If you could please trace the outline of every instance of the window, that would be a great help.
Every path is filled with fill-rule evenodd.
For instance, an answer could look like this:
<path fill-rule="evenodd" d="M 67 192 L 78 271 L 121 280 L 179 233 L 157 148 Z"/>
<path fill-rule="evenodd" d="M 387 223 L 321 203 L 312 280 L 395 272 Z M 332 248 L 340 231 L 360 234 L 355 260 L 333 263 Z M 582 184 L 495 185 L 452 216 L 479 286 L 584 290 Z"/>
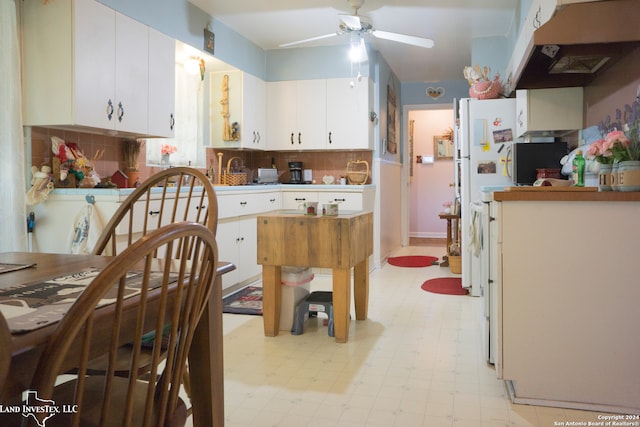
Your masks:
<path fill-rule="evenodd" d="M 169 165 L 174 166 L 191 166 L 201 168 L 205 168 L 206 158 L 205 143 L 208 139 L 204 133 L 208 127 L 206 123 L 207 117 L 205 108 L 207 100 L 205 82 L 201 79 L 200 74 L 195 75 L 187 74 L 182 64 L 176 64 L 175 101 L 176 105 L 175 120 L 175 137 L 170 139 L 159 138 L 146 140 L 146 154 L 147 164 L 153 166 L 161 165 L 161 146 L 167 144 L 177 147 L 176 152 L 170 155 Z"/>

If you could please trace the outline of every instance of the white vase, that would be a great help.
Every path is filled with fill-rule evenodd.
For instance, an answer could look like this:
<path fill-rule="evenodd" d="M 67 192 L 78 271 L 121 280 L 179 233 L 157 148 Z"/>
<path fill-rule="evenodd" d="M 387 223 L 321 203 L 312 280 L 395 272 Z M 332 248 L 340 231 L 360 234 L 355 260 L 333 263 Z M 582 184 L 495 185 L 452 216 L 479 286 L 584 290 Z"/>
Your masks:
<path fill-rule="evenodd" d="M 161 165 L 165 166 L 169 166 L 170 164 L 170 154 L 162 154 L 161 159 Z"/>

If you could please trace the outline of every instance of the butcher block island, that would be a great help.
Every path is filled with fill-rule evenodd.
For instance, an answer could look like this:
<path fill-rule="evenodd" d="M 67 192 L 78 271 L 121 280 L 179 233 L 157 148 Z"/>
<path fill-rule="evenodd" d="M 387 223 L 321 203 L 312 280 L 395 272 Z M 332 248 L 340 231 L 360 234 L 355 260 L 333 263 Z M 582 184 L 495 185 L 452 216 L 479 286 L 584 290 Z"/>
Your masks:
<path fill-rule="evenodd" d="M 351 271 L 353 267 L 353 282 L 356 319 L 363 320 L 367 319 L 369 279 L 369 258 L 373 251 L 373 216 L 372 212 L 342 213 L 337 216 L 323 216 L 307 215 L 294 211 L 281 211 L 257 217 L 257 262 L 262 265 L 263 309 L 264 332 L 266 336 L 278 336 L 281 299 L 281 266 L 315 267 L 332 269 L 333 281 L 333 303 L 335 338 L 336 342 L 347 342 L 348 338 L 351 300 Z"/>
<path fill-rule="evenodd" d="M 495 191 L 492 214 L 497 224 L 497 240 L 498 344 L 499 361 L 495 363 L 498 376 L 506 381 L 514 402 L 520 403 L 592 410 L 622 414 L 640 414 L 640 328 L 638 256 L 640 252 L 640 192 L 608 192 L 586 191 L 565 192 L 543 191 Z"/>

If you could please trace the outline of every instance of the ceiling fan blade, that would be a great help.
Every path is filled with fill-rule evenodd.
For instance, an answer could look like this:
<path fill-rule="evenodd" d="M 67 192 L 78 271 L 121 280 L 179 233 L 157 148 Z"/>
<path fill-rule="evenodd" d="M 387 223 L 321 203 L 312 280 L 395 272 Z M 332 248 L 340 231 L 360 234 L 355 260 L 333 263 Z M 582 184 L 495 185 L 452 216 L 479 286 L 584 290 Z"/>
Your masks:
<path fill-rule="evenodd" d="M 355 30 L 356 31 L 362 29 L 362 26 L 361 21 L 359 16 L 355 15 L 353 15 L 341 14 L 340 16 L 342 21 L 347 28 L 351 30 Z"/>
<path fill-rule="evenodd" d="M 402 43 L 413 45 L 420 47 L 426 48 L 430 48 L 434 46 L 434 42 L 430 39 L 407 35 L 377 30 L 372 30 L 371 32 L 373 36 L 380 38 Z"/>
<path fill-rule="evenodd" d="M 332 33 L 323 35 L 296 41 L 283 44 L 280 44 L 279 47 L 283 48 L 305 43 L 309 42 L 323 39 L 335 36 L 339 34 L 336 32 Z"/>

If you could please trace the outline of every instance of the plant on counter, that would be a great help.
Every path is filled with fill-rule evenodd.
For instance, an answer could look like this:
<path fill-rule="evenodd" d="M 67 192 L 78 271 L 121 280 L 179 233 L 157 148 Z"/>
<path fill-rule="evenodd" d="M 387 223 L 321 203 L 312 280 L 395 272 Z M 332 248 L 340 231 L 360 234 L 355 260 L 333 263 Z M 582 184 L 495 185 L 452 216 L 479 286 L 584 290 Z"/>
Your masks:
<path fill-rule="evenodd" d="M 607 116 L 605 120 L 600 122 L 598 126 L 604 139 L 598 140 L 591 144 L 586 154 L 588 159 L 595 159 L 598 163 L 607 164 L 617 163 L 630 160 L 640 160 L 640 100 L 636 99 L 632 104 L 628 104 L 624 106 L 624 113 L 619 109 L 616 110 L 616 121 L 612 122 L 611 117 Z"/>
<path fill-rule="evenodd" d="M 123 158 L 126 166 L 124 167 L 128 170 L 133 171 L 138 171 L 138 157 L 144 142 L 137 140 L 124 140 L 122 148 Z"/>
<path fill-rule="evenodd" d="M 169 155 L 175 153 L 177 150 L 177 148 L 178 147 L 167 144 L 162 144 L 161 147 L 161 151 L 162 155 Z"/>

